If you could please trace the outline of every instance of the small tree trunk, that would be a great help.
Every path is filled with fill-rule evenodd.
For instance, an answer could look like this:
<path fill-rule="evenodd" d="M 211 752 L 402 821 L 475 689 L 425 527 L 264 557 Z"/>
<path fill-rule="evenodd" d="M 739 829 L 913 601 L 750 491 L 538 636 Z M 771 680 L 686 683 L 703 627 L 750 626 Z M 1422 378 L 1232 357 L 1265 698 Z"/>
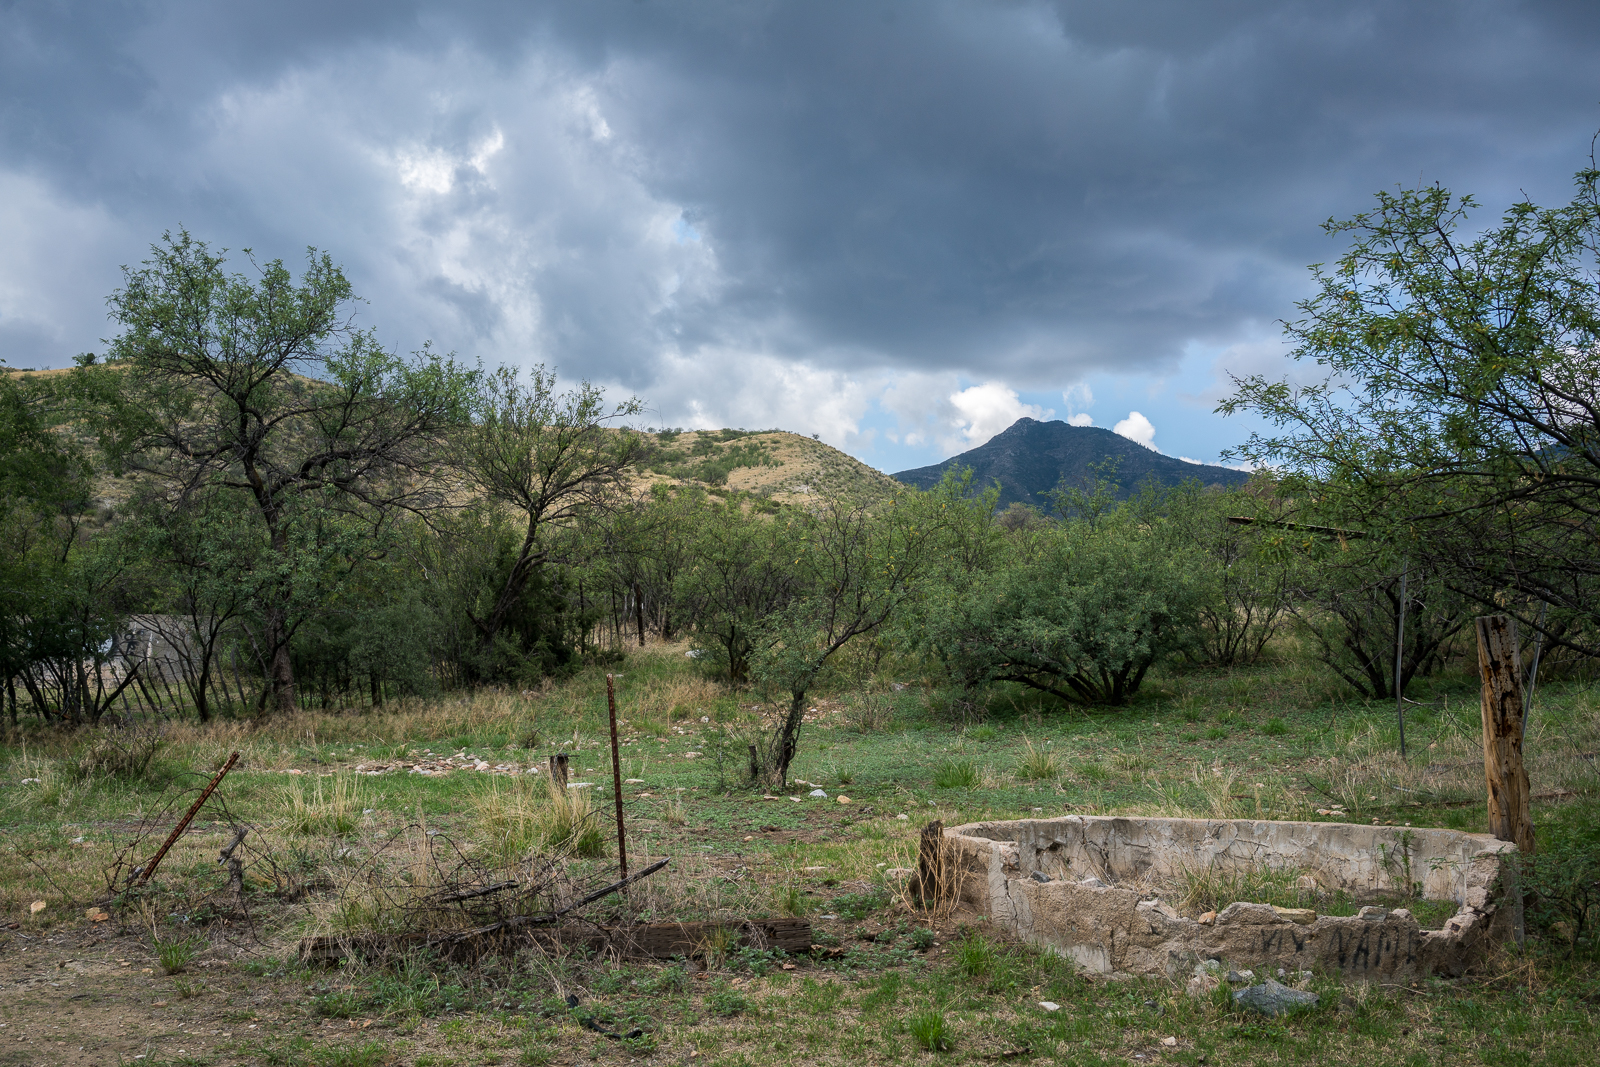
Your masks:
<path fill-rule="evenodd" d="M 1530 815 L 1530 790 L 1522 753 L 1523 723 L 1522 672 L 1514 622 L 1505 616 L 1489 616 L 1476 619 L 1480 670 L 1482 679 L 1482 721 L 1490 832 L 1500 840 L 1514 841 L 1522 853 L 1534 852 L 1534 836 Z"/>
<path fill-rule="evenodd" d="M 919 862 L 912 891 L 913 895 L 924 908 L 932 910 L 949 899 L 951 890 L 948 866 L 948 851 L 944 840 L 942 820 L 933 820 L 921 830 L 919 845 Z"/>
<path fill-rule="evenodd" d="M 804 705 L 807 694 L 805 690 L 793 691 L 791 706 L 779 730 L 775 745 L 776 751 L 775 768 L 778 774 L 780 786 L 786 786 L 788 771 L 798 749 L 798 741 L 803 723 Z"/>
<path fill-rule="evenodd" d="M 634 583 L 633 588 L 639 647 L 645 647 L 645 627 L 642 597 L 638 583 Z"/>
<path fill-rule="evenodd" d="M 205 654 L 205 658 L 200 670 L 200 674 L 197 684 L 191 688 L 199 720 L 202 724 L 210 721 L 210 714 L 207 687 L 210 680 L 211 663 L 209 654 Z"/>
<path fill-rule="evenodd" d="M 296 681 L 289 644 L 289 637 L 285 619 L 281 609 L 273 609 L 267 619 L 268 636 L 272 649 L 268 669 L 268 685 L 279 713 L 287 715 L 293 713 L 297 707 Z"/>

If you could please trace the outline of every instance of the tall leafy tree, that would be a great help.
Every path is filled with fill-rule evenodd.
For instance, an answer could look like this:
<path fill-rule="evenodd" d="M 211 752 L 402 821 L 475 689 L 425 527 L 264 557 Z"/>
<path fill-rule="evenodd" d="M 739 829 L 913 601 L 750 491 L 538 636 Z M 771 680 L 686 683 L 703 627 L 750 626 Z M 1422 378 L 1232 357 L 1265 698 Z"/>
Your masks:
<path fill-rule="evenodd" d="M 1252 437 L 1238 454 L 1282 471 L 1286 490 L 1321 521 L 1357 527 L 1392 544 L 1398 557 L 1424 562 L 1480 603 L 1511 610 L 1576 652 L 1600 654 L 1600 458 L 1600 173 L 1580 171 L 1573 200 L 1557 209 L 1518 202 L 1480 233 L 1468 224 L 1475 202 L 1438 187 L 1379 194 L 1374 210 L 1325 225 L 1329 234 L 1349 240 L 1349 249 L 1331 268 L 1313 267 L 1318 289 L 1287 328 L 1295 359 L 1322 368 L 1322 379 L 1304 387 L 1258 375 L 1241 379 L 1220 411 L 1257 411 L 1277 428 Z"/>
<path fill-rule="evenodd" d="M 513 615 L 524 608 L 523 601 L 539 570 L 550 561 L 557 538 L 591 514 L 620 505 L 627 473 L 641 456 L 643 437 L 620 423 L 643 409 L 636 398 L 608 406 L 601 390 L 585 381 L 569 392 L 557 393 L 557 377 L 539 364 L 524 376 L 514 368 L 503 367 L 483 377 L 474 398 L 472 422 L 454 440 L 456 466 L 471 486 L 491 504 L 511 510 L 520 528 L 519 539 L 492 599 L 470 616 L 485 648 L 493 645 Z"/>
<path fill-rule="evenodd" d="M 71 427 L 72 404 L 60 381 L 0 373 L 0 673 L 13 722 L 17 715 L 19 682 L 39 716 L 73 723 L 97 721 L 128 679 L 113 680 L 106 667 L 110 641 L 129 609 L 142 577 L 140 562 L 125 538 L 105 537 L 100 529 L 93 498 L 92 468 Z"/>
<path fill-rule="evenodd" d="M 124 285 L 110 296 L 111 315 L 123 330 L 110 344 L 110 367 L 85 366 L 79 371 L 85 389 L 113 408 L 103 442 L 118 468 L 143 475 L 177 509 L 197 494 L 226 493 L 251 514 L 268 575 L 258 602 L 270 693 L 280 712 L 297 706 L 290 643 L 295 630 L 341 575 L 347 575 L 382 542 L 373 536 L 399 513 L 438 503 L 431 469 L 444 434 L 464 422 L 473 374 L 427 349 L 407 360 L 382 348 L 371 331 L 356 328 L 351 284 L 329 256 L 312 249 L 298 283 L 278 259 L 259 266 L 246 249 L 252 275 L 227 271 L 225 257 L 182 230 L 166 234 L 141 267 L 124 269 Z"/>
<path fill-rule="evenodd" d="M 718 503 L 693 492 L 695 511 L 689 518 L 694 532 L 687 563 L 677 576 L 674 599 L 682 617 L 693 620 L 698 648 L 736 684 L 749 681 L 752 657 L 770 616 L 788 607 L 802 588 L 795 557 L 794 523 L 744 509 L 738 502 Z"/>
<path fill-rule="evenodd" d="M 920 579 L 936 557 L 933 550 L 946 517 L 932 496 L 910 492 L 871 499 L 829 498 L 810 511 L 794 510 L 780 522 L 782 550 L 793 558 L 796 591 L 787 604 L 764 619 L 752 654 L 753 672 L 758 680 L 789 695 L 788 706 L 775 726 L 762 761 L 765 771 L 782 785 L 799 748 L 808 694 L 835 655 L 852 642 L 883 632 L 915 596 Z"/>

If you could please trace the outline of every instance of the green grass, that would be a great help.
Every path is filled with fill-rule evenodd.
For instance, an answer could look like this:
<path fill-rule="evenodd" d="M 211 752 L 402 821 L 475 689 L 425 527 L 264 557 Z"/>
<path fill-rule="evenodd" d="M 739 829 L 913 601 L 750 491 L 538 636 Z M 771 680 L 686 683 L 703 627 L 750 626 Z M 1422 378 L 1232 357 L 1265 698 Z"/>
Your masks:
<path fill-rule="evenodd" d="M 912 1015 L 907 1022 L 907 1029 L 922 1049 L 933 1052 L 944 1052 L 953 1049 L 953 1043 L 944 1012 L 934 1009 L 929 1009 Z"/>
<path fill-rule="evenodd" d="M 1158 674 L 1129 708 L 1079 709 L 1006 685 L 986 693 L 987 721 L 970 728 L 917 684 L 894 690 L 887 681 L 916 678 L 909 669 L 838 693 L 819 692 L 792 774 L 807 781 L 848 784 L 851 802 L 717 788 L 706 750 L 715 728 L 756 730 L 779 696 L 721 690 L 700 680 L 681 651 L 632 655 L 617 671 L 623 776 L 631 865 L 670 855 L 671 866 L 594 916 L 694 920 L 756 915 L 807 915 L 830 956 L 786 959 L 760 947 L 711 946 L 704 978 L 686 961 L 616 965 L 579 954 L 516 957 L 494 971 L 411 957 L 381 968 L 302 972 L 288 958 L 259 956 L 204 977 L 212 988 L 182 1003 L 206 1011 L 226 997 L 342 1020 L 376 1019 L 395 1030 L 373 1043 L 407 1043 L 402 1062 L 531 1063 L 632 1057 L 633 1051 L 581 1027 L 556 991 L 575 991 L 587 1012 L 613 1030 L 648 1029 L 649 1057 L 706 1064 L 898 1063 L 935 1056 L 911 1022 L 936 1017 L 952 1063 L 1029 1048 L 1016 1062 L 1157 1062 L 1225 1064 L 1588 1063 L 1596 1044 L 1600 961 L 1589 941 L 1574 951 L 1535 923 L 1526 955 L 1497 961 L 1482 974 L 1391 989 L 1344 990 L 1325 982 L 1326 1009 L 1284 1020 L 1256 1020 L 1224 1004 L 1192 1001 L 1164 981 L 1089 981 L 1064 960 L 904 913 L 887 870 L 912 864 L 921 825 L 1082 813 L 1257 817 L 1486 829 L 1476 684 L 1467 669 L 1419 683 L 1414 696 L 1436 706 L 1407 720 L 1411 761 L 1400 761 L 1392 706 L 1364 706 L 1304 664 Z M 262 862 L 248 892 L 253 922 L 286 945 L 371 849 L 433 831 L 470 854 L 523 862 L 542 839 L 543 777 L 495 778 L 477 773 L 356 775 L 356 766 L 464 752 L 493 763 L 540 764 L 554 751 L 568 752 L 593 814 L 579 817 L 606 855 L 572 861 L 586 878 L 614 869 L 614 831 L 603 671 L 588 670 L 529 699 L 487 692 L 397 706 L 385 713 L 169 730 L 161 761 L 191 789 L 233 747 L 245 755 L 223 787 L 231 816 L 253 825 L 288 888 L 279 896 Z M 31 937 L 81 923 L 67 901 L 99 899 L 105 861 L 142 819 L 158 841 L 191 796 L 155 776 L 78 775 L 83 738 L 37 733 L 0 753 L 8 786 L 0 795 L 10 848 L 0 852 L 0 903 Z M 1600 821 L 1600 787 L 1590 753 L 1600 749 L 1600 687 L 1559 679 L 1543 686 L 1527 745 L 1534 794 L 1560 794 L 1534 804 L 1536 823 Z M 227 832 L 209 809 L 166 860 L 140 903 L 170 938 L 221 923 L 197 902 L 220 899 L 225 874 L 214 861 Z M 1196 907 L 1245 898 L 1348 914 L 1360 901 L 1308 894 L 1283 875 L 1201 872 L 1190 886 Z M 250 1050 L 246 1063 L 364 1064 L 370 1044 L 284 1040 Z M 1453 903 L 1405 901 L 1425 926 Z M 529 792 L 516 802 L 509 785 L 527 779 Z"/>
<path fill-rule="evenodd" d="M 936 767 L 933 774 L 933 784 L 939 789 L 973 789 L 979 785 L 981 776 L 977 767 L 971 761 L 945 761 Z"/>
<path fill-rule="evenodd" d="M 157 940 L 155 944 L 158 961 L 164 973 L 174 975 L 183 972 L 198 956 L 200 947 L 204 942 L 197 938 L 186 937 L 172 940 Z"/>

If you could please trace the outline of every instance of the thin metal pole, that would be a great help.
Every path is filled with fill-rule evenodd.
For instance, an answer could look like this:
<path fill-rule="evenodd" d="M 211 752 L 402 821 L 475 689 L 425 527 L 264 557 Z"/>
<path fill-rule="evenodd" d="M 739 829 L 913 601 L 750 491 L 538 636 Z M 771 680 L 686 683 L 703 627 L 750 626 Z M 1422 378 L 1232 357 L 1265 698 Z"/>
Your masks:
<path fill-rule="evenodd" d="M 1397 621 L 1394 680 L 1401 755 L 1404 761 L 1407 753 L 1405 731 L 1403 685 L 1403 653 L 1404 629 L 1407 604 L 1407 590 L 1408 562 L 1403 560 L 1400 588 L 1400 600 Z"/>
<path fill-rule="evenodd" d="M 627 877 L 627 864 L 620 770 L 616 706 L 614 690 L 613 676 L 608 673 L 606 677 L 612 759 L 620 875 L 624 881 Z"/>
<path fill-rule="evenodd" d="M 1522 732 L 1524 736 L 1528 718 L 1530 714 L 1536 689 L 1538 673 L 1544 635 L 1544 629 L 1548 607 L 1548 601 L 1542 601 L 1538 625 L 1533 660 L 1529 671 L 1522 720 Z"/>

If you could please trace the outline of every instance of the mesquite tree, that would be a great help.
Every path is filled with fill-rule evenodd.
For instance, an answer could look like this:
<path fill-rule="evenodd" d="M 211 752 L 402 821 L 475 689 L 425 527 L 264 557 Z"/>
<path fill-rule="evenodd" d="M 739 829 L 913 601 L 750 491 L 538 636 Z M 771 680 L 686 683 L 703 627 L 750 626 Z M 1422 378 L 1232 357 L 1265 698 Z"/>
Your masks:
<path fill-rule="evenodd" d="M 834 498 L 809 511 L 795 511 L 780 519 L 781 542 L 792 561 L 796 595 L 763 623 L 751 658 L 756 679 L 789 693 L 789 706 L 775 727 L 762 761 L 764 771 L 782 785 L 797 752 L 809 691 L 834 656 L 853 640 L 881 632 L 916 593 L 919 579 L 935 560 L 934 548 L 945 521 L 935 497 L 908 493 L 868 500 Z"/>
<path fill-rule="evenodd" d="M 1314 268 L 1318 292 L 1300 305 L 1302 317 L 1286 326 L 1295 359 L 1323 367 L 1325 380 L 1301 388 L 1258 375 L 1236 380 L 1236 392 L 1219 410 L 1254 410 L 1279 429 L 1252 437 L 1239 455 L 1282 472 L 1285 493 L 1300 500 L 1311 521 L 1356 528 L 1391 545 L 1396 556 L 1420 564 L 1494 611 L 1512 611 L 1526 628 L 1582 654 L 1600 654 L 1600 557 L 1594 550 L 1600 522 L 1600 171 L 1591 168 L 1577 174 L 1578 193 L 1568 205 L 1550 210 L 1525 202 L 1512 205 L 1499 221 L 1476 235 L 1466 222 L 1475 202 L 1438 188 L 1379 194 L 1376 209 L 1325 228 L 1352 243 L 1332 269 Z"/>
<path fill-rule="evenodd" d="M 267 577 L 256 600 L 267 688 L 280 712 L 297 707 L 290 641 L 297 627 L 357 565 L 383 543 L 379 534 L 397 513 L 438 503 L 430 472 L 442 435 L 463 421 L 472 375 L 427 349 L 406 360 L 381 348 L 373 334 L 354 326 L 352 286 L 328 256 L 311 249 L 298 285 L 280 260 L 252 266 L 254 277 L 225 271 L 225 257 L 182 230 L 166 234 L 140 268 L 124 268 L 124 285 L 108 298 L 112 316 L 124 330 L 111 344 L 109 366 L 79 368 L 87 391 L 96 393 L 115 417 L 104 421 L 102 442 L 114 464 L 148 477 L 170 508 L 185 508 L 194 497 L 227 494 L 251 517 L 241 535 L 255 538 Z"/>
<path fill-rule="evenodd" d="M 483 377 L 474 400 L 472 422 L 454 441 L 455 463 L 468 482 L 491 504 L 509 508 L 516 514 L 521 536 L 491 602 L 470 617 L 485 648 L 492 647 L 534 581 L 538 571 L 551 557 L 553 534 L 570 529 L 581 520 L 620 503 L 626 475 L 639 456 L 643 442 L 640 434 L 618 423 L 643 409 L 635 398 L 608 407 L 601 390 L 586 381 L 565 394 L 556 393 L 556 376 L 540 365 L 531 369 L 525 383 L 517 369 L 505 367 Z"/>

